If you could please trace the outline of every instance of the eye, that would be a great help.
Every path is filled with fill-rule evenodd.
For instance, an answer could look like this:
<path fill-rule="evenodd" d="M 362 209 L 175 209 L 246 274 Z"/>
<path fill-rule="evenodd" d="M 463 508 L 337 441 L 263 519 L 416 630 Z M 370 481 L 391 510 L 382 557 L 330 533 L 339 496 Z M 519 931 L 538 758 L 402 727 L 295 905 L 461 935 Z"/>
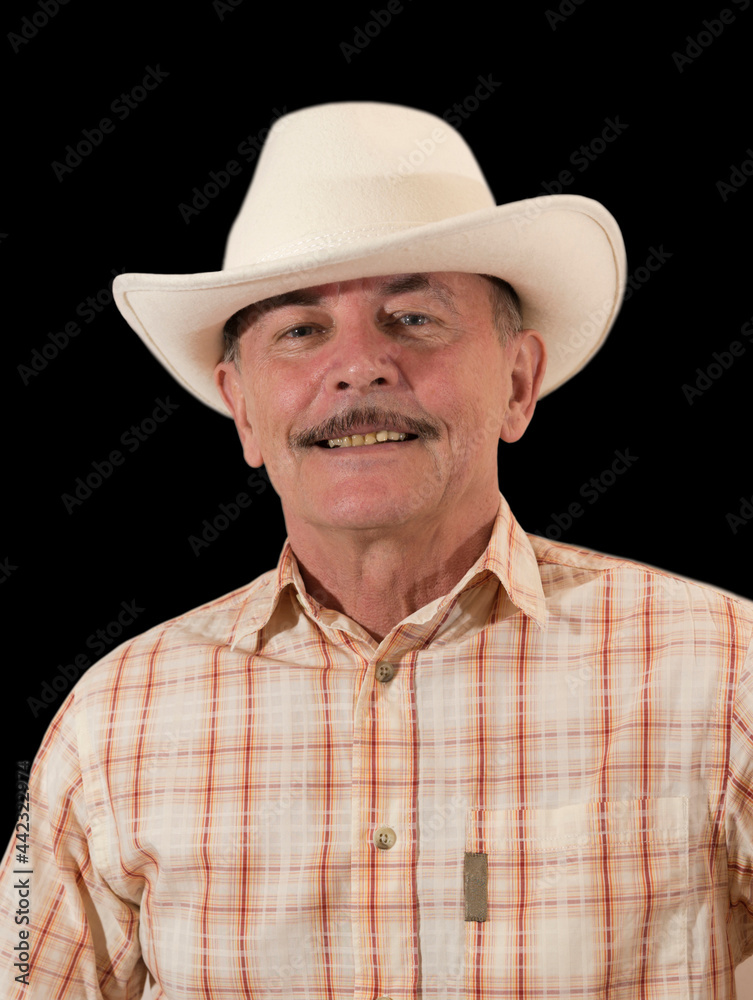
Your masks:
<path fill-rule="evenodd" d="M 415 326 L 424 325 L 429 322 L 429 317 L 423 314 L 413 313 L 409 313 L 394 317 L 398 323 L 407 326 Z"/>
<path fill-rule="evenodd" d="M 291 328 L 283 332 L 283 337 L 289 337 L 293 339 L 300 339 L 305 337 L 312 332 L 316 331 L 317 327 L 310 325 L 300 325 Z"/>

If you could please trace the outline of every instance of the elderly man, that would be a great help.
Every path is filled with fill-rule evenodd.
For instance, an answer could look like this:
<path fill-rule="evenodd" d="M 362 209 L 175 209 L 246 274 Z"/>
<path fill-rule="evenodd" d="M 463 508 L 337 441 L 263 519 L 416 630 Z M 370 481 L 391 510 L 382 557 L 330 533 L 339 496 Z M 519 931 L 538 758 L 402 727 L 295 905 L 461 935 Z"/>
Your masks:
<path fill-rule="evenodd" d="M 469 149 L 444 122 L 410 108 L 337 103 L 297 112 L 276 122 L 232 233 L 223 271 L 198 276 L 126 275 L 115 284 L 122 313 L 178 380 L 209 405 L 233 416 L 248 465 L 265 467 L 282 503 L 288 535 L 278 566 L 244 588 L 149 631 L 105 657 L 82 678 L 54 720 L 33 770 L 29 846 L 8 851 L 3 879 L 4 951 L 8 996 L 204 998 L 428 998 L 581 996 L 679 998 L 732 996 L 734 966 L 753 950 L 751 767 L 753 606 L 747 601 L 649 567 L 525 535 L 497 488 L 497 443 L 520 439 L 540 397 L 576 373 L 601 344 L 619 307 L 626 269 L 619 229 L 601 205 L 572 195 L 496 207 Z"/>

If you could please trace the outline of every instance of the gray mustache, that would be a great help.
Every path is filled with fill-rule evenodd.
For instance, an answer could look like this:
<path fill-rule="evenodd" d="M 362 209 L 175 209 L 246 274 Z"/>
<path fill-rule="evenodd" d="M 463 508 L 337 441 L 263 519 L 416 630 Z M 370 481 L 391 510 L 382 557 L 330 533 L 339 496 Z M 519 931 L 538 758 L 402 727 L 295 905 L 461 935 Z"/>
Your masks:
<path fill-rule="evenodd" d="M 390 430 L 401 430 L 429 440 L 437 440 L 441 433 L 433 422 L 425 419 L 406 416 L 398 411 L 376 407 L 351 409 L 344 413 L 338 414 L 319 425 L 290 439 L 291 446 L 295 448 L 303 448 L 311 446 L 323 440 L 346 436 L 354 426 L 362 424 L 371 424 Z"/>

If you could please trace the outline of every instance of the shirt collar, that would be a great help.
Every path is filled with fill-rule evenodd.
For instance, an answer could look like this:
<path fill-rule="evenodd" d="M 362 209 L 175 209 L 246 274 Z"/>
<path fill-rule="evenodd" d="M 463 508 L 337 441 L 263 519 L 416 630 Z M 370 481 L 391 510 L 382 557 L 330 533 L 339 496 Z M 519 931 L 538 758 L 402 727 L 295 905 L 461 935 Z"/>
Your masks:
<path fill-rule="evenodd" d="M 404 623 L 421 626 L 442 615 L 460 594 L 493 575 L 504 590 L 507 598 L 514 608 L 526 615 L 540 628 L 545 627 L 547 619 L 546 602 L 536 556 L 527 536 L 513 515 L 504 497 L 500 494 L 499 508 L 487 548 L 451 591 L 415 612 Z M 291 544 L 286 539 L 276 569 L 259 580 L 259 588 L 253 586 L 244 606 L 240 608 L 233 641 L 233 647 L 242 639 L 266 626 L 280 604 L 283 593 L 288 589 L 309 617 L 321 627 L 350 629 L 346 623 L 355 624 L 343 614 L 326 609 L 307 593 Z"/>
<path fill-rule="evenodd" d="M 536 554 L 525 532 L 515 518 L 505 498 L 500 493 L 500 504 L 489 544 L 477 563 L 469 572 L 488 570 L 497 577 L 513 605 L 530 618 L 540 627 L 545 627 L 547 619 L 546 601 Z"/>

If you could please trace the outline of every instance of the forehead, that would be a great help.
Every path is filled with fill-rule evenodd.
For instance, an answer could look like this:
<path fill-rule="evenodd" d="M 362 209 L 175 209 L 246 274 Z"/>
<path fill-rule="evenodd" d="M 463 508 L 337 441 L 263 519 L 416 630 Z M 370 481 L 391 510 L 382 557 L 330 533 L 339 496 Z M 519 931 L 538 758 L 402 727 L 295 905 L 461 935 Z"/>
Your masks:
<path fill-rule="evenodd" d="M 464 297 L 475 292 L 487 283 L 479 275 L 454 272 L 412 272 L 356 279 L 308 287 L 280 294 L 249 305 L 244 311 L 247 322 L 253 322 L 269 312 L 289 306 L 313 306 L 335 301 L 346 295 L 360 293 L 369 298 L 389 297 L 412 293 L 422 293 L 453 311 Z"/>
<path fill-rule="evenodd" d="M 411 272 L 355 279 L 316 286 L 299 290 L 304 294 L 321 299 L 335 297 L 352 292 L 362 292 L 368 295 L 385 296 L 416 292 L 425 292 L 431 295 L 441 295 L 451 298 L 460 291 L 460 286 L 464 285 L 464 280 L 475 276 L 446 272 Z"/>

